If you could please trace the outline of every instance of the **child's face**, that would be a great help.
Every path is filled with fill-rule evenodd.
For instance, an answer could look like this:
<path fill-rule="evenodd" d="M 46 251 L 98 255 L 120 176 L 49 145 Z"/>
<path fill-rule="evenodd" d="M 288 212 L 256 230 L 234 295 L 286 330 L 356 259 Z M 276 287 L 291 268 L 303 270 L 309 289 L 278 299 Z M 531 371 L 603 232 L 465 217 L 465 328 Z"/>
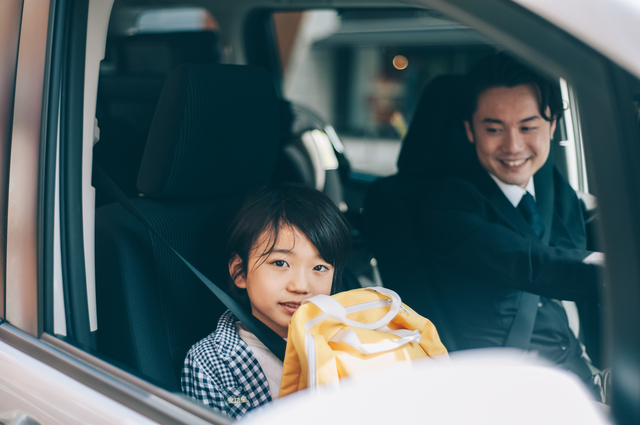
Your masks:
<path fill-rule="evenodd" d="M 272 231 L 264 231 L 252 248 L 248 262 L 246 275 L 239 275 L 235 281 L 236 286 L 247 290 L 254 316 L 263 322 L 282 337 L 287 337 L 289 321 L 303 300 L 319 294 L 330 295 L 334 271 L 333 266 L 323 259 L 314 245 L 296 227 L 284 227 L 279 230 L 278 239 L 272 251 L 266 258 L 261 256 L 272 239 Z M 240 265 L 241 259 L 237 255 L 229 261 L 230 275 Z"/>

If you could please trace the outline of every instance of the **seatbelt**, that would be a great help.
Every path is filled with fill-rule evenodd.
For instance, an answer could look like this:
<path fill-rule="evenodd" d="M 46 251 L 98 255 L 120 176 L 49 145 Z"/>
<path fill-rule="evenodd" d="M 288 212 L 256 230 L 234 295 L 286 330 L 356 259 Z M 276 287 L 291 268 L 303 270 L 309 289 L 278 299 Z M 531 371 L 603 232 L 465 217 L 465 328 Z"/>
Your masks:
<path fill-rule="evenodd" d="M 175 253 L 178 258 L 210 289 L 214 294 L 247 328 L 251 332 L 277 357 L 284 362 L 286 344 L 285 340 L 263 323 L 250 314 L 245 311 L 243 307 L 223 290 L 209 279 L 187 260 L 160 234 L 111 179 L 99 166 L 94 164 L 93 175 L 94 186 L 103 189 L 116 199 L 117 202 Z"/>
<path fill-rule="evenodd" d="M 519 348 L 526 351 L 529 349 L 540 301 L 540 296 L 529 292 L 522 291 L 519 302 L 517 311 L 506 339 L 505 343 L 505 347 Z M 554 192 L 553 187 L 553 166 L 549 159 L 534 177 L 537 189 L 537 204 L 546 230 L 541 239 L 542 244 L 548 245 L 550 237 L 552 224 Z"/>
<path fill-rule="evenodd" d="M 518 308 L 510 329 L 505 343 L 505 347 L 519 348 L 526 351 L 528 350 L 532 336 L 538 309 L 538 305 L 540 301 L 540 296 L 535 294 L 522 291 L 520 298 Z"/>

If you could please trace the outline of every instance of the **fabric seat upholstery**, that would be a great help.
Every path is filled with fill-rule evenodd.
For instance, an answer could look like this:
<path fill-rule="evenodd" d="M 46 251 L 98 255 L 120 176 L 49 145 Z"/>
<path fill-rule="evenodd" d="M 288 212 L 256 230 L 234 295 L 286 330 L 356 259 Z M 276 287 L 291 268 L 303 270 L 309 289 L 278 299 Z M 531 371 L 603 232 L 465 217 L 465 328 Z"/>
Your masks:
<path fill-rule="evenodd" d="M 363 216 L 365 228 L 371 248 L 376 259 L 384 286 L 394 289 L 405 299 L 410 300 L 410 306 L 435 323 L 445 346 L 451 351 L 455 345 L 437 304 L 435 289 L 429 283 L 429 275 L 424 266 L 422 244 L 417 235 L 418 224 L 423 218 L 420 211 L 425 201 L 433 198 L 441 182 L 468 161 L 473 152 L 473 147 L 467 140 L 456 108 L 458 92 L 463 77 L 455 75 L 442 75 L 431 80 L 425 88 L 401 148 L 397 163 L 398 171 L 395 175 L 378 179 L 369 186 L 365 197 Z"/>
<path fill-rule="evenodd" d="M 219 33 L 214 31 L 191 31 L 189 32 L 145 33 L 116 37 L 109 40 L 107 52 L 111 53 L 114 69 L 107 69 L 101 72 L 98 90 L 97 116 L 100 129 L 100 140 L 94 148 L 94 162 L 99 164 L 112 178 L 129 197 L 138 195 L 136 181 L 142 155 L 156 107 L 161 91 L 168 74 L 183 63 L 196 64 L 218 64 L 221 60 L 221 53 Z M 108 196 L 98 190 L 96 203 L 98 207 L 114 200 Z"/>
<path fill-rule="evenodd" d="M 263 68 L 237 65 L 182 65 L 169 75 L 159 100 L 142 160 L 138 177 L 138 190 L 144 195 L 131 200 L 160 233 L 186 258 L 219 286 L 225 288 L 228 282 L 223 246 L 229 221 L 244 194 L 253 187 L 268 183 L 276 164 L 279 139 L 276 92 L 270 75 Z M 170 390 L 179 390 L 179 371 L 185 355 L 191 345 L 214 330 L 218 319 L 225 308 L 209 290 L 165 245 L 115 202 L 96 210 L 96 278 L 98 309 L 98 350 Z"/>

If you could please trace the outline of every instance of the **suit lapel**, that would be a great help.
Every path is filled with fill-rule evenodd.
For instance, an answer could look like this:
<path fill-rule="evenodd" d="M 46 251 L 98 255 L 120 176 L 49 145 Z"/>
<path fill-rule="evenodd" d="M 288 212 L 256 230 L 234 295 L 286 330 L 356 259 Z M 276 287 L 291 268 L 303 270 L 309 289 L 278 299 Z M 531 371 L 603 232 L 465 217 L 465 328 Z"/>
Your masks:
<path fill-rule="evenodd" d="M 527 237 L 537 238 L 531 226 L 517 209 L 506 197 L 495 181 L 491 178 L 486 170 L 481 165 L 476 156 L 467 168 L 466 176 L 485 198 L 497 214 L 502 216 L 504 220 L 511 224 L 511 226 Z M 536 198 L 538 195 L 538 187 L 536 183 Z"/>

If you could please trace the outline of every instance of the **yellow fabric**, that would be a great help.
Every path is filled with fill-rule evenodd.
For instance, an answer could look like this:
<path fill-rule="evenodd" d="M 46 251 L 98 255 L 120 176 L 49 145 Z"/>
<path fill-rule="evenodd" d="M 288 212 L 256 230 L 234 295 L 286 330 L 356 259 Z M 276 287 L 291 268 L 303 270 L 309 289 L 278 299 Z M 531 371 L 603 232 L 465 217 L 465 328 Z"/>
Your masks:
<path fill-rule="evenodd" d="M 341 330 L 351 330 L 355 332 L 362 343 L 376 343 L 399 340 L 400 336 L 374 330 L 369 330 L 348 326 L 332 318 L 325 318 L 307 331 L 304 326 L 311 320 L 323 314 L 322 309 L 311 303 L 305 303 L 293 315 L 289 326 L 288 337 L 279 396 L 282 397 L 310 386 L 309 361 L 306 350 L 308 338 L 312 338 L 315 343 L 315 351 L 309 354 L 315 355 L 315 379 L 317 385 L 331 384 L 336 385 L 341 378 L 381 368 L 401 362 L 410 362 L 417 359 L 441 356 L 448 357 L 447 350 L 441 342 L 435 327 L 429 320 L 419 315 L 403 303 L 400 311 L 386 326 L 393 330 L 403 329 L 420 331 L 421 339 L 419 343 L 411 342 L 397 348 L 379 353 L 366 354 L 344 342 L 335 342 L 329 341 Z M 335 294 L 332 297 L 345 307 L 381 300 L 388 300 L 389 296 L 363 288 Z M 383 307 L 368 308 L 348 314 L 347 318 L 362 323 L 373 323 L 380 319 L 391 309 L 387 305 Z"/>

